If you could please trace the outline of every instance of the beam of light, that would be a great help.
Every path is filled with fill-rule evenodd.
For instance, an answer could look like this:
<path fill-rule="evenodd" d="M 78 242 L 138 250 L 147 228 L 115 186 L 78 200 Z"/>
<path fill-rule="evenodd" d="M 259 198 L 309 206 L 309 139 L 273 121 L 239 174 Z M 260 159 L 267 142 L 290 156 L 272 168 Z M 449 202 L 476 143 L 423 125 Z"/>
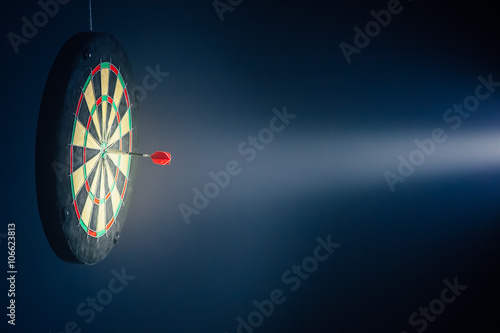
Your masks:
<path fill-rule="evenodd" d="M 245 173 L 251 174 L 241 186 L 254 190 L 263 189 L 267 191 L 280 191 L 298 186 L 311 190 L 324 187 L 351 188 L 355 187 L 364 188 L 385 183 L 384 172 L 389 171 L 396 173 L 400 162 L 397 156 L 402 155 L 407 160 L 412 152 L 419 149 L 414 140 L 430 137 L 427 132 L 417 136 L 406 135 L 399 133 L 393 135 L 389 132 L 348 132 L 327 135 L 303 134 L 279 142 L 259 153 L 255 161 L 247 164 L 241 158 Z M 477 173 L 487 169 L 498 168 L 500 164 L 500 132 L 486 132 L 452 133 L 444 143 L 437 144 L 433 153 L 427 156 L 422 164 L 414 167 L 415 171 L 408 179 L 418 181 L 424 178 L 437 178 L 463 173 Z M 401 186 L 407 186 L 407 182 Z"/>
<path fill-rule="evenodd" d="M 208 175 L 209 171 L 217 172 L 223 169 L 227 161 L 231 159 L 237 160 L 243 168 L 242 173 L 233 177 L 227 188 L 221 190 L 219 194 L 211 203 L 243 200 L 226 192 L 242 192 L 252 195 L 264 196 L 272 201 L 297 191 L 305 193 L 322 193 L 325 189 L 333 193 L 347 189 L 357 191 L 362 191 L 375 188 L 391 193 L 384 177 L 385 170 L 397 173 L 399 163 L 398 156 L 402 155 L 407 159 L 411 152 L 418 149 L 413 140 L 427 138 L 429 133 L 422 132 L 418 135 L 387 131 L 373 132 L 369 131 L 357 132 L 349 132 L 318 135 L 313 132 L 294 133 L 283 140 L 277 140 L 269 144 L 252 162 L 248 162 L 234 150 L 226 150 L 222 153 L 208 154 L 203 157 L 204 169 L 191 170 L 174 165 L 175 169 L 168 170 L 176 176 L 162 175 L 159 169 L 141 173 L 141 185 L 154 193 L 157 183 L 168 183 L 168 188 L 176 190 L 167 195 L 165 189 L 153 196 L 162 200 L 145 200 L 137 196 L 136 200 L 140 206 L 149 207 L 146 211 L 157 211 L 168 210 L 176 219 L 180 217 L 177 206 L 181 202 L 191 203 L 193 186 L 202 190 L 204 185 L 212 180 Z M 396 185 L 398 190 L 415 186 L 423 182 L 438 181 L 442 178 L 455 177 L 462 175 L 480 175 L 483 171 L 497 169 L 500 165 L 500 133 L 493 131 L 462 132 L 453 133 L 443 144 L 437 144 L 432 155 L 428 156 L 422 164 L 415 167 L 415 172 L 403 182 Z M 190 179 L 196 175 L 196 182 Z M 179 175 L 179 170 L 184 171 Z"/>

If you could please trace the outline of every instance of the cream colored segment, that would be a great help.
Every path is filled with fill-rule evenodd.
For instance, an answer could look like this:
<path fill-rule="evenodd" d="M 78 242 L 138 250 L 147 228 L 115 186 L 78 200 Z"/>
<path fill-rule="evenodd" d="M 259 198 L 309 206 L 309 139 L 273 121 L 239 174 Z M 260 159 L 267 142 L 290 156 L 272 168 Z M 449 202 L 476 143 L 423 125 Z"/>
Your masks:
<path fill-rule="evenodd" d="M 88 148 L 95 149 L 99 150 L 100 148 L 99 144 L 97 142 L 94 138 L 89 132 L 88 136 L 87 137 L 86 147 Z"/>
<path fill-rule="evenodd" d="M 115 130 L 111 136 L 108 141 L 108 146 L 110 146 L 114 144 L 114 143 L 120 139 L 120 128 L 121 124 L 119 124 L 115 129 Z"/>
<path fill-rule="evenodd" d="M 87 196 L 86 202 L 83 210 L 81 216 L 81 218 L 83 222 L 88 229 L 89 226 L 91 213 L 92 213 L 93 202 L 90 197 L 91 196 Z"/>
<path fill-rule="evenodd" d="M 110 72 L 109 68 L 105 68 L 101 69 L 101 93 L 104 97 L 104 95 L 108 95 L 109 88 L 109 76 Z"/>
<path fill-rule="evenodd" d="M 119 168 L 122 174 L 126 177 L 127 177 L 128 170 L 129 168 L 130 156 L 123 156 L 121 159 L 120 164 L 120 168 Z"/>
<path fill-rule="evenodd" d="M 75 171 L 74 171 L 72 176 L 73 178 L 73 185 L 76 196 L 78 194 L 85 181 L 84 174 L 84 169 L 83 165 L 80 167 Z M 97 155 L 87 162 L 86 167 L 87 171 L 87 175 L 91 172 L 97 161 L 98 161 L 99 155 Z"/>
<path fill-rule="evenodd" d="M 98 133 L 99 140 L 102 140 L 101 132 L 100 127 L 100 122 L 97 110 L 92 117 L 92 120 L 96 129 L 97 135 Z"/>
<path fill-rule="evenodd" d="M 108 95 L 109 87 L 109 76 L 110 72 L 109 68 L 103 68 L 105 69 L 101 69 L 101 94 L 102 96 L 106 96 Z M 102 131 L 102 135 L 105 137 L 107 133 L 106 121 L 107 119 L 107 108 L 108 104 L 107 101 L 103 101 L 102 106 L 102 124 L 103 128 Z"/>
<path fill-rule="evenodd" d="M 87 176 L 91 173 L 94 168 L 96 164 L 99 160 L 100 156 L 100 154 L 97 154 L 88 161 L 87 160 L 86 166 L 86 170 Z M 83 169 L 83 166 L 82 167 Z"/>
<path fill-rule="evenodd" d="M 115 88 L 113 99 L 113 101 L 115 104 L 118 109 L 123 95 L 123 87 L 119 79 L 117 77 Z M 117 111 L 113 109 L 109 112 L 111 112 L 111 114 L 108 121 L 107 132 L 107 137 L 109 137 L 113 122 L 115 117 L 114 113 Z"/>
<path fill-rule="evenodd" d="M 105 163 L 106 165 L 107 179 L 109 190 L 113 189 L 111 188 L 115 188 L 117 187 L 112 185 L 114 185 L 114 177 L 111 172 L 111 170 L 108 163 L 106 161 Z M 112 210 L 114 213 L 115 205 L 113 198 L 111 195 Z"/>
<path fill-rule="evenodd" d="M 104 101 L 103 102 L 101 105 L 102 107 L 102 127 L 103 125 L 102 133 L 101 137 L 105 137 L 107 131 L 106 128 L 107 110 L 108 103 Z"/>
<path fill-rule="evenodd" d="M 121 126 L 122 137 L 126 135 L 130 130 L 130 109 L 128 109 L 121 120 L 120 124 L 122 127 Z"/>
<path fill-rule="evenodd" d="M 121 120 L 121 121 L 108 141 L 108 146 L 112 145 L 122 137 L 126 135 L 130 130 L 129 121 L 130 113 L 130 109 L 127 110 L 127 111 Z M 121 128 L 121 137 L 120 134 L 120 126 Z"/>
<path fill-rule="evenodd" d="M 93 84 L 93 80 L 91 79 L 85 91 L 85 98 L 89 111 L 90 113 L 96 102 L 95 97 Z M 92 118 L 94 125 L 98 134 L 99 140 L 101 140 L 101 134 L 99 120 L 96 111 L 92 117 Z"/>
<path fill-rule="evenodd" d="M 85 179 L 84 178 L 83 166 L 82 166 L 75 171 L 74 171 L 72 175 L 73 183 L 73 187 L 75 195 L 76 196 L 79 192 L 84 183 Z"/>
<path fill-rule="evenodd" d="M 119 164 L 119 160 L 120 156 L 121 155 L 115 154 L 108 153 L 107 155 L 112 161 L 115 165 L 117 167 L 119 167 L 118 162 Z M 120 166 L 121 168 L 121 165 Z"/>
<path fill-rule="evenodd" d="M 84 93 L 86 102 L 88 107 L 89 112 L 91 111 L 96 102 L 95 97 L 92 78 L 91 79 Z"/>
<path fill-rule="evenodd" d="M 114 184 L 114 177 L 111 172 L 109 165 L 106 168 L 107 172 L 108 184 L 109 189 L 113 188 L 111 195 L 112 211 L 114 216 L 115 211 L 118 207 L 119 201 L 121 200 L 120 195 L 118 191 L 117 186 L 113 186 Z"/>
<path fill-rule="evenodd" d="M 121 82 L 117 77 L 115 88 L 113 99 L 113 100 L 117 107 L 119 107 L 121 99 L 123 95 L 123 92 L 124 88 L 121 83 Z"/>
<path fill-rule="evenodd" d="M 76 125 L 74 130 L 73 145 L 76 146 L 84 147 L 84 141 L 86 130 L 86 129 L 83 125 L 78 119 L 76 122 Z"/>
<path fill-rule="evenodd" d="M 104 229 L 106 224 L 106 208 L 105 201 L 101 202 L 100 202 L 98 215 L 97 226 L 96 231 L 98 232 Z M 99 196 L 103 201 L 106 194 L 105 191 L 104 181 L 105 173 L 105 168 L 103 164 L 104 163 L 101 163 L 102 167 L 101 168 L 100 189 L 100 193 Z"/>
<path fill-rule="evenodd" d="M 113 215 L 117 214 L 116 213 L 116 211 L 115 211 L 118 207 L 121 199 L 120 194 L 118 190 L 117 186 L 115 186 L 112 192 L 111 197 L 112 204 L 113 208 Z"/>

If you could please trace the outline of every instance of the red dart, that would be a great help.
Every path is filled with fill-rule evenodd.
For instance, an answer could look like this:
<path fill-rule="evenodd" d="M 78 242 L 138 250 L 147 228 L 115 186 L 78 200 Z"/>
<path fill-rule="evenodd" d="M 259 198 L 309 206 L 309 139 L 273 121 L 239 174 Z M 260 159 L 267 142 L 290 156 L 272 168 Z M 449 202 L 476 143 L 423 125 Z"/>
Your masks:
<path fill-rule="evenodd" d="M 102 152 L 106 153 L 115 154 L 126 155 L 139 156 L 146 157 L 150 157 L 152 161 L 156 164 L 161 165 L 169 165 L 171 160 L 171 154 L 167 152 L 157 151 L 151 155 L 131 152 L 126 152 L 118 150 L 107 149 Z"/>

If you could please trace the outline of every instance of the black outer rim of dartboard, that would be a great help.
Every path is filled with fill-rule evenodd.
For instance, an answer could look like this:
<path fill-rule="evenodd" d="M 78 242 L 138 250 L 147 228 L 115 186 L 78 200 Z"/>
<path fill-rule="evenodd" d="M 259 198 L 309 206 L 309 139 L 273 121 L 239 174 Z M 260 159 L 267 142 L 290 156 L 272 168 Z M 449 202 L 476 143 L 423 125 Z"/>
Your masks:
<path fill-rule="evenodd" d="M 123 203 L 114 223 L 105 235 L 98 238 L 88 236 L 79 224 L 73 205 L 69 172 L 70 146 L 75 114 L 81 90 L 92 69 L 102 61 L 111 61 L 119 69 L 128 89 L 131 106 L 131 115 L 134 122 L 132 149 L 137 146 L 136 118 L 137 110 L 137 102 L 134 94 L 129 93 L 134 85 L 132 68 L 127 56 L 120 44 L 113 36 L 107 33 L 91 32 L 81 32 L 71 37 L 60 50 L 53 64 L 46 82 L 39 113 L 36 140 L 35 165 L 38 210 L 46 237 L 55 254 L 63 261 L 91 265 L 103 260 L 118 242 L 132 195 L 134 174 L 137 167 L 136 159 L 131 160 L 129 179 Z"/>

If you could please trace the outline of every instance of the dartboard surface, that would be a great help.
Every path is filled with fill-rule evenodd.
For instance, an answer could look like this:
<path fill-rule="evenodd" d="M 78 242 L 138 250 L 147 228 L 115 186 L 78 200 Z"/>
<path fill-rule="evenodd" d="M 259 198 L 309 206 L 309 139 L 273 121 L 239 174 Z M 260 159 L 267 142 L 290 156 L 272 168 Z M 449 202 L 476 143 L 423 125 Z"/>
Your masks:
<path fill-rule="evenodd" d="M 36 149 L 36 173 L 38 208 L 46 236 L 54 252 L 64 261 L 88 264 L 94 264 L 105 258 L 118 242 L 131 196 L 135 163 L 127 153 L 134 150 L 136 139 L 134 124 L 136 108 L 129 91 L 133 84 L 133 76 L 130 63 L 124 51 L 116 39 L 109 34 L 88 32 L 75 35 L 68 40 L 57 56 L 47 80 L 39 114 Z"/>

